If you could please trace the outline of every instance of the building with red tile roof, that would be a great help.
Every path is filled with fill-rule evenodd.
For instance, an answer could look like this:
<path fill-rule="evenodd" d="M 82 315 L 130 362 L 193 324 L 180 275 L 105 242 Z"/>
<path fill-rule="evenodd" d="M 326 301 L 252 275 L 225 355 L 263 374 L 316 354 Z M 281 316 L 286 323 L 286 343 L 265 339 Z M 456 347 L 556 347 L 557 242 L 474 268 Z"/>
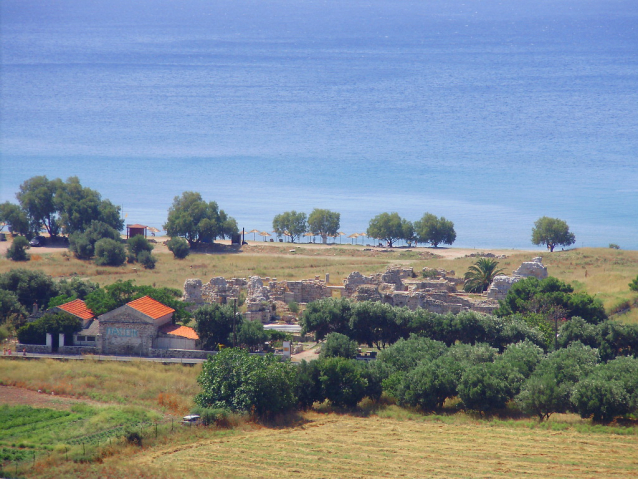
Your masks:
<path fill-rule="evenodd" d="M 126 304 L 128 306 L 156 320 L 171 314 L 175 312 L 175 310 L 147 296 L 141 297 Z"/>
<path fill-rule="evenodd" d="M 159 333 L 172 336 L 181 337 L 198 341 L 199 337 L 196 331 L 192 328 L 185 326 L 174 324 L 168 324 L 159 328 Z"/>
<path fill-rule="evenodd" d="M 85 321 L 92 319 L 96 316 L 91 309 L 88 308 L 83 300 L 77 299 L 70 302 L 59 305 L 51 309 L 56 310 L 54 309 L 60 310 L 73 315 Z"/>

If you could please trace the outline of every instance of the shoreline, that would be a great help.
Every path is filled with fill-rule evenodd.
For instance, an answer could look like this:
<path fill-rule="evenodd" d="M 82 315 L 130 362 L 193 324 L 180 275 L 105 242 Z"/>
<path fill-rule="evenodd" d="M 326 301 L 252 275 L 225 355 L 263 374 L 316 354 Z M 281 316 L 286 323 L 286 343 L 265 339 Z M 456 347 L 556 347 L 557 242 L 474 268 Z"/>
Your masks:
<path fill-rule="evenodd" d="M 416 253 L 428 253 L 444 259 L 457 259 L 480 253 L 499 255 L 523 254 L 527 253 L 537 256 L 541 256 L 550 252 L 543 249 L 490 248 L 447 247 L 415 246 L 410 247 L 404 246 L 383 247 L 342 243 L 309 243 L 273 242 L 258 240 L 247 240 L 245 249 L 240 248 L 240 252 L 246 254 L 269 254 L 264 251 L 250 251 L 254 248 L 265 249 L 285 249 L 289 252 L 294 249 L 324 250 L 334 248 L 341 248 L 355 251 L 388 252 L 398 251 L 403 252 L 412 251 Z M 47 254 L 68 251 L 68 247 L 64 245 L 33 247 L 28 249 L 28 254 Z M 170 253 L 164 242 L 169 241 L 167 236 L 146 237 L 154 242 L 154 253 Z M 194 250 L 191 254 L 223 254 L 229 251 L 223 251 L 215 252 L 208 249 L 203 249 L 200 251 Z M 4 256 L 11 242 L 11 240 L 0 242 L 0 255 Z M 218 245 L 228 248 L 232 247 L 230 240 L 215 240 L 211 245 Z M 572 248 L 564 251 L 572 251 L 583 248 Z M 122 240 L 126 239 L 123 234 Z M 553 253 L 560 253 L 560 250 Z"/>

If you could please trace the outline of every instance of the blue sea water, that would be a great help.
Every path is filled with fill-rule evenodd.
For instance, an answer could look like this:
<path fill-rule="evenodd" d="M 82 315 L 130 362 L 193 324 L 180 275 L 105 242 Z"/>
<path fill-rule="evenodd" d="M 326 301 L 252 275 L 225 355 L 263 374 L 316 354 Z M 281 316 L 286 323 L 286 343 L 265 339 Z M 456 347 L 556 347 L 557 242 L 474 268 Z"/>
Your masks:
<path fill-rule="evenodd" d="M 638 3 L 634 0 L 420 0 L 200 0 L 168 1 L 3 0 L 0 4 L 1 83 L 0 150 L 0 201 L 14 201 L 19 185 L 31 176 L 80 177 L 82 182 L 123 207 L 127 222 L 162 226 L 173 198 L 187 190 L 199 191 L 207 200 L 214 200 L 245 229 L 270 230 L 273 215 L 291 209 L 308 213 L 317 206 L 341 212 L 343 232 L 364 232 L 371 217 L 392 210 L 413 221 L 427 211 L 454 221 L 458 247 L 530 248 L 531 226 L 540 215 L 564 218 L 577 236 L 577 246 L 606 246 L 610 243 L 638 250 Z"/>

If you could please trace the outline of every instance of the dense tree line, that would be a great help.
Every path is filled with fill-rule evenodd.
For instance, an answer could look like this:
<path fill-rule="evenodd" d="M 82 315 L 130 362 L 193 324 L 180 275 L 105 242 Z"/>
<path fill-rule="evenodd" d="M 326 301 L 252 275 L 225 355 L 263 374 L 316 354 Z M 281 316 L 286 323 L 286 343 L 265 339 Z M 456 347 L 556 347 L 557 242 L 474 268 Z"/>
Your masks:
<path fill-rule="evenodd" d="M 109 200 L 103 199 L 97 191 L 82 186 L 77 177 L 71 177 L 64 181 L 60 179 L 49 180 L 46 176 L 36 176 L 25 181 L 20 187 L 16 196 L 18 204 L 6 202 L 0 206 L 0 221 L 5 222 L 12 233 L 23 235 L 29 238 L 38 234 L 43 227 L 51 237 L 55 237 L 62 233 L 68 235 L 78 232 L 84 232 L 90 225 L 92 221 L 100 221 L 119 231 L 123 228 L 123 221 L 121 217 L 120 207 L 113 205 Z"/>
<path fill-rule="evenodd" d="M 274 414 L 294 409 L 307 409 L 326 400 L 336 407 L 353 408 L 366 396 L 376 401 L 383 395 L 403 406 L 417 407 L 426 412 L 441 409 L 447 400 L 456 399 L 466 409 L 484 414 L 503 409 L 508 405 L 543 420 L 557 412 L 574 412 L 597 421 L 606 421 L 638 411 L 638 358 L 622 357 L 602 363 L 597 349 L 576 342 L 563 349 L 547 353 L 528 340 L 511 343 L 501 352 L 485 343 L 447 345 L 442 342 L 413 335 L 406 339 L 401 339 L 381 352 L 377 360 L 368 363 L 338 356 L 323 355 L 320 359 L 295 366 L 285 362 L 279 362 L 272 356 L 250 356 L 246 351 L 230 348 L 208 359 L 199 378 L 202 392 L 195 400 L 203 408 L 220 408 L 253 413 L 260 416 Z M 340 333 L 329 333 L 328 342 Z M 340 339 L 345 350 L 350 348 Z"/>
<path fill-rule="evenodd" d="M 407 338 L 412 334 L 433 339 L 451 345 L 458 341 L 469 344 L 480 343 L 487 343 L 501 351 L 509 343 L 527 339 L 543 348 L 547 347 L 545 336 L 538 328 L 530 326 L 518 315 L 503 318 L 471 311 L 465 311 L 458 314 L 439 314 L 430 312 L 420 308 L 414 311 L 404 308 L 393 307 L 384 303 L 370 301 L 356 302 L 346 299 L 327 298 L 309 304 L 302 315 L 300 322 L 303 334 L 313 333 L 316 340 L 322 340 L 330 333 L 339 333 L 358 343 L 382 349 L 402 338 Z"/>
<path fill-rule="evenodd" d="M 0 323 L 10 320 L 18 326 L 22 325 L 27 316 L 32 310 L 35 303 L 40 309 L 53 306 L 76 299 L 85 299 L 88 295 L 99 287 L 96 283 L 75 278 L 68 280 L 55 281 L 49 276 L 39 271 L 33 271 L 17 268 L 5 273 L 0 274 Z"/>
<path fill-rule="evenodd" d="M 406 219 L 401 218 L 397 212 L 389 213 L 385 212 L 378 215 L 371 219 L 367 231 L 367 236 L 385 241 L 391 247 L 393 243 L 399 240 L 405 240 L 408 244 L 415 243 L 428 243 L 435 247 L 441 244 L 446 244 L 451 245 L 456 239 L 456 234 L 453 223 L 443 217 L 439 218 L 430 213 L 425 213 L 421 219 L 413 223 Z"/>

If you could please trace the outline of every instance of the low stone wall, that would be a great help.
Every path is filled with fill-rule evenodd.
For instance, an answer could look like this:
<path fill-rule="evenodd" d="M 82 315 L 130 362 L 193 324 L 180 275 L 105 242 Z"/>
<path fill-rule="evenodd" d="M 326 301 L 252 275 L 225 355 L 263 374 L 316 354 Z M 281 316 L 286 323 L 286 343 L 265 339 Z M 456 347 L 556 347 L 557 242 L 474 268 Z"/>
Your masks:
<path fill-rule="evenodd" d="M 47 354 L 52 352 L 52 347 L 45 345 L 21 344 L 19 342 L 16 346 L 16 352 L 21 353 L 26 349 L 26 353 L 30 353 Z"/>
<path fill-rule="evenodd" d="M 191 350 L 159 349 L 152 348 L 148 350 L 148 357 L 167 358 L 173 358 L 206 359 L 210 355 L 214 355 L 218 353 L 214 351 Z"/>
<path fill-rule="evenodd" d="M 58 348 L 58 354 L 73 355 L 80 355 L 84 354 L 99 355 L 100 353 L 97 347 L 89 346 L 62 346 Z"/>

